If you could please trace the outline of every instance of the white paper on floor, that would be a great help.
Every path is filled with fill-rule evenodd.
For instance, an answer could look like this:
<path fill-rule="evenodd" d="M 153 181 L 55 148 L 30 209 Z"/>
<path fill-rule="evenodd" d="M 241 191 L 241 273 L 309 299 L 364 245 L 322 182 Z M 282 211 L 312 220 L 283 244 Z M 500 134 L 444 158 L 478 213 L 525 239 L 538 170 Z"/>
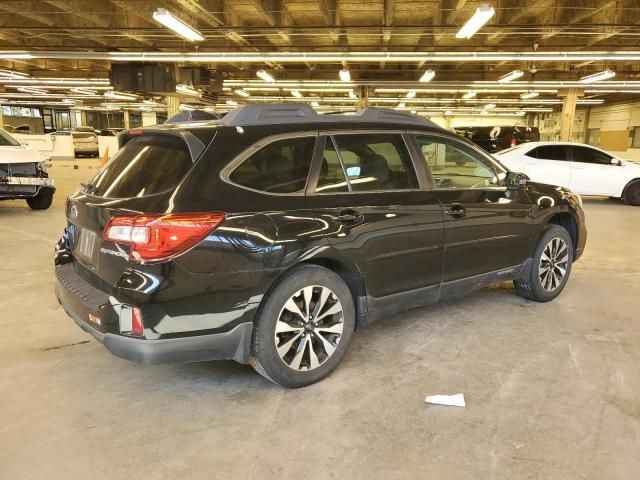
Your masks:
<path fill-rule="evenodd" d="M 453 395 L 434 395 L 425 397 L 425 402 L 431 404 L 451 406 L 464 407 L 466 406 L 464 397 L 465 396 L 461 393 Z"/>

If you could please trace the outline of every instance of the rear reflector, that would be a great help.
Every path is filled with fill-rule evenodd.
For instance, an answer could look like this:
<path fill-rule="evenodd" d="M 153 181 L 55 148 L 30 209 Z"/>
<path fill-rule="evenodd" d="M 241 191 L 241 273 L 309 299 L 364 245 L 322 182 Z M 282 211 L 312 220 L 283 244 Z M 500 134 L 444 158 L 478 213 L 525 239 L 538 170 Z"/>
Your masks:
<path fill-rule="evenodd" d="M 212 213 L 186 213 L 154 215 L 119 216 L 111 218 L 105 227 L 103 234 L 104 239 L 111 242 L 130 246 L 130 259 L 140 262 L 163 261 L 179 255 L 194 246 L 211 233 L 224 221 L 225 214 L 220 212 Z"/>
<path fill-rule="evenodd" d="M 514 138 L 512 138 L 511 141 L 511 147 L 515 147 L 517 143 L 516 139 Z"/>
<path fill-rule="evenodd" d="M 121 333 L 130 335 L 143 336 L 144 330 L 141 310 L 137 307 L 126 305 L 121 305 L 119 319 L 119 329 Z"/>

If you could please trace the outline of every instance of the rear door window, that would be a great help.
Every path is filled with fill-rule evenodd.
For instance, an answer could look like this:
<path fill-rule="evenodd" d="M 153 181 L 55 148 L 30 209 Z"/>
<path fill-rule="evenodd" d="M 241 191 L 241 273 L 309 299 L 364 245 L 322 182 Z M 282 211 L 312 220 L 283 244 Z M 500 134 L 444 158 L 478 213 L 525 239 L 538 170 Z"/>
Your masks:
<path fill-rule="evenodd" d="M 304 193 L 315 144 L 315 136 L 306 137 L 290 138 L 275 141 L 263 147 L 242 162 L 229 176 L 229 180 L 241 186 L 269 193 Z"/>
<path fill-rule="evenodd" d="M 613 157 L 602 152 L 591 148 L 585 147 L 573 146 L 573 161 L 575 162 L 604 165 L 611 165 L 611 160 Z"/>
<path fill-rule="evenodd" d="M 567 160 L 567 147 L 563 145 L 549 145 L 545 146 L 540 146 L 536 148 L 532 151 L 526 155 L 533 158 L 548 160 L 565 161 Z"/>
<path fill-rule="evenodd" d="M 193 164 L 187 145 L 179 138 L 166 135 L 144 135 L 133 139 L 124 145 L 113 158 L 89 183 L 89 193 L 98 196 L 109 198 L 120 198 L 141 197 L 164 192 L 175 188 L 184 177 Z"/>
<path fill-rule="evenodd" d="M 334 139 L 344 166 L 351 191 L 400 190 L 418 188 L 418 180 L 408 151 L 401 134 L 351 134 L 347 135 L 336 135 Z"/>

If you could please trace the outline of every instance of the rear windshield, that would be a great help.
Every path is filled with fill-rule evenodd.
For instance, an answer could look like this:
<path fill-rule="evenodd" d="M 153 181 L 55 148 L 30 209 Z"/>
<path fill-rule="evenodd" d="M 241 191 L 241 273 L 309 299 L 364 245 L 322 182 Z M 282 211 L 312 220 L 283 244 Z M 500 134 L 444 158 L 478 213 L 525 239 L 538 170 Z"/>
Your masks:
<path fill-rule="evenodd" d="M 0 146 L 20 146 L 19 142 L 14 139 L 2 129 L 0 129 Z"/>
<path fill-rule="evenodd" d="M 89 182 L 88 189 L 90 194 L 108 198 L 120 198 L 141 197 L 164 192 L 173 189 L 184 177 L 193 164 L 186 144 L 180 139 L 172 136 L 162 135 L 143 135 L 128 142 L 100 172 Z"/>
<path fill-rule="evenodd" d="M 93 138 L 95 137 L 95 133 L 85 133 L 73 132 L 72 134 L 73 138 Z"/>

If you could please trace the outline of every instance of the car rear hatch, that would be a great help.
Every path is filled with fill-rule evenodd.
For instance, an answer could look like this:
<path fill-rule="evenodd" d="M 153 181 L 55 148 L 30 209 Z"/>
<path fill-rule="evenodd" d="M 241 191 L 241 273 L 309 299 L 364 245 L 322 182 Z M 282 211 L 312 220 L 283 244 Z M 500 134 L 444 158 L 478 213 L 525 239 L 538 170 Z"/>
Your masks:
<path fill-rule="evenodd" d="M 196 136 L 184 130 L 140 130 L 122 135 L 119 139 L 122 146 L 114 158 L 77 192 L 69 197 L 66 209 L 68 223 L 66 248 L 72 252 L 78 273 L 95 286 L 107 290 L 122 274 L 129 264 L 129 248 L 125 245 L 118 245 L 103 239 L 103 231 L 109 219 L 117 216 L 162 213 L 167 211 L 167 201 L 175 189 L 191 169 L 214 136 L 214 130 L 210 129 L 209 135 Z"/>
<path fill-rule="evenodd" d="M 96 134 L 87 132 L 72 132 L 73 141 L 74 145 L 78 145 L 87 146 L 92 145 L 97 143 L 97 138 Z"/>

